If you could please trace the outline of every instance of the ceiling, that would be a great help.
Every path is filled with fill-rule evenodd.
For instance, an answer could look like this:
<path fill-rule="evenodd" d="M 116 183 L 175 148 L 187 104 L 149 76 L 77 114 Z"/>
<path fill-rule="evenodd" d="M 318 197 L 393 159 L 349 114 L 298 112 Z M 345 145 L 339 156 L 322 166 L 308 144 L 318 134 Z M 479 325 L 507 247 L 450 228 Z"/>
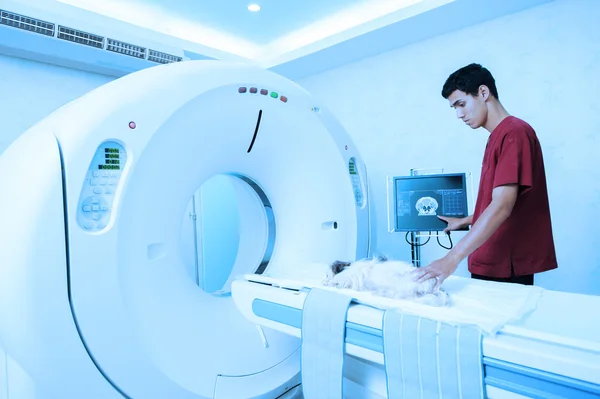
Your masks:
<path fill-rule="evenodd" d="M 373 0 L 240 0 L 119 0 L 119 3 L 126 4 L 148 10 L 148 12 L 166 15 L 178 20 L 185 20 L 205 26 L 216 31 L 249 41 L 259 46 L 265 46 L 277 39 L 316 21 L 324 19 L 345 9 L 360 7 L 373 3 Z M 259 12 L 252 12 L 248 10 L 248 4 L 257 4 L 261 8 Z"/>
<path fill-rule="evenodd" d="M 117 19 L 196 44 L 249 60 L 288 76 L 296 78 L 367 57 L 421 40 L 535 6 L 553 0 L 259 0 L 55 0 L 63 3 Z M 257 13 L 248 10 L 249 4 L 257 4 L 262 8 Z"/>

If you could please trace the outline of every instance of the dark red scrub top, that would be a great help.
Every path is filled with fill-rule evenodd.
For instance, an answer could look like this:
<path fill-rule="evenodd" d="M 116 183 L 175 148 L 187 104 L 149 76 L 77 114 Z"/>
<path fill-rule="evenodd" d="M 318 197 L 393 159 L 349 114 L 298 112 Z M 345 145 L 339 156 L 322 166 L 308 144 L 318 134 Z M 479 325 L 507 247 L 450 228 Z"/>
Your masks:
<path fill-rule="evenodd" d="M 506 278 L 511 277 L 511 272 L 516 276 L 528 275 L 558 268 L 553 237 L 544 165 L 541 147 L 535 132 L 531 126 L 519 118 L 508 116 L 494 129 L 489 138 L 484 155 L 479 190 L 473 218 L 473 224 L 492 201 L 492 190 L 499 186 L 514 183 L 519 185 L 519 193 L 511 215 L 500 226 L 486 242 L 469 256 L 468 264 L 470 273 L 491 277 Z"/>

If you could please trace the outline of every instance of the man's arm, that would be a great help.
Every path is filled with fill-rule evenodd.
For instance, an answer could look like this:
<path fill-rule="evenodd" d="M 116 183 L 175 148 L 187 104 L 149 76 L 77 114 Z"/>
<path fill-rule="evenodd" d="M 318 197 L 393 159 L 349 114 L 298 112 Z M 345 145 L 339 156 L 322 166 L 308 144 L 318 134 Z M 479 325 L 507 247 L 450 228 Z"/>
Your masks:
<path fill-rule="evenodd" d="M 511 214 L 518 194 L 518 185 L 512 184 L 503 186 L 497 187 L 492 191 L 492 200 L 490 204 L 481 215 L 478 220 L 473 226 L 470 232 L 466 234 L 464 238 L 447 254 L 457 260 L 457 264 L 472 253 L 486 241 Z M 470 219 L 472 223 L 472 215 Z"/>
<path fill-rule="evenodd" d="M 469 215 L 463 219 L 463 227 L 470 226 L 473 224 L 473 215 Z"/>
<path fill-rule="evenodd" d="M 415 280 L 421 282 L 434 277 L 438 278 L 436 289 L 450 275 L 455 271 L 461 261 L 467 257 L 486 241 L 511 214 L 518 195 L 518 184 L 502 185 L 493 189 L 491 204 L 486 208 L 472 228 L 465 236 L 447 255 L 440 259 L 431 263 L 428 267 L 415 269 Z M 472 216 L 467 217 L 472 223 Z"/>

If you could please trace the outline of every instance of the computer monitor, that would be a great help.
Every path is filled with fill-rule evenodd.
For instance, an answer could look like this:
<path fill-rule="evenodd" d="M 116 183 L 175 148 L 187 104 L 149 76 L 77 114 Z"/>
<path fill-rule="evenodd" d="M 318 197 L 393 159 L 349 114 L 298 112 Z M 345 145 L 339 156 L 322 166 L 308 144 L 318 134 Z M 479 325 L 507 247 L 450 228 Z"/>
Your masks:
<path fill-rule="evenodd" d="M 394 199 L 394 232 L 410 232 L 443 231 L 448 224 L 436 216 L 460 217 L 460 218 L 468 216 L 468 210 L 466 184 L 466 177 L 464 173 L 457 174 L 445 174 L 393 177 Z M 462 230 L 468 230 L 467 226 Z"/>

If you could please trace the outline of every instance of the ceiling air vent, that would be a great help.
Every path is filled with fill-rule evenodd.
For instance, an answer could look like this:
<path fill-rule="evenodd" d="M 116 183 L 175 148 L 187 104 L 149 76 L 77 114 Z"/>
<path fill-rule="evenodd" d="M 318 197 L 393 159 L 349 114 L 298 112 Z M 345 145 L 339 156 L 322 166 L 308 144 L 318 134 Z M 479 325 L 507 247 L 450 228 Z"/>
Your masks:
<path fill-rule="evenodd" d="M 6 11 L 4 10 L 0 10 L 0 24 L 48 36 L 54 36 L 55 30 L 55 24 Z"/>
<path fill-rule="evenodd" d="M 153 50 L 149 50 L 148 60 L 154 62 L 158 63 L 165 64 L 176 62 L 181 62 L 184 58 Z"/>
<path fill-rule="evenodd" d="M 130 56 L 138 58 L 143 59 L 145 58 L 146 50 L 145 48 L 138 46 L 119 41 L 112 39 L 107 39 L 107 44 L 106 49 L 110 51 Z"/>
<path fill-rule="evenodd" d="M 57 37 L 60 39 L 77 43 L 89 46 L 96 48 L 103 48 L 104 38 L 101 36 L 58 25 L 58 33 Z"/>

